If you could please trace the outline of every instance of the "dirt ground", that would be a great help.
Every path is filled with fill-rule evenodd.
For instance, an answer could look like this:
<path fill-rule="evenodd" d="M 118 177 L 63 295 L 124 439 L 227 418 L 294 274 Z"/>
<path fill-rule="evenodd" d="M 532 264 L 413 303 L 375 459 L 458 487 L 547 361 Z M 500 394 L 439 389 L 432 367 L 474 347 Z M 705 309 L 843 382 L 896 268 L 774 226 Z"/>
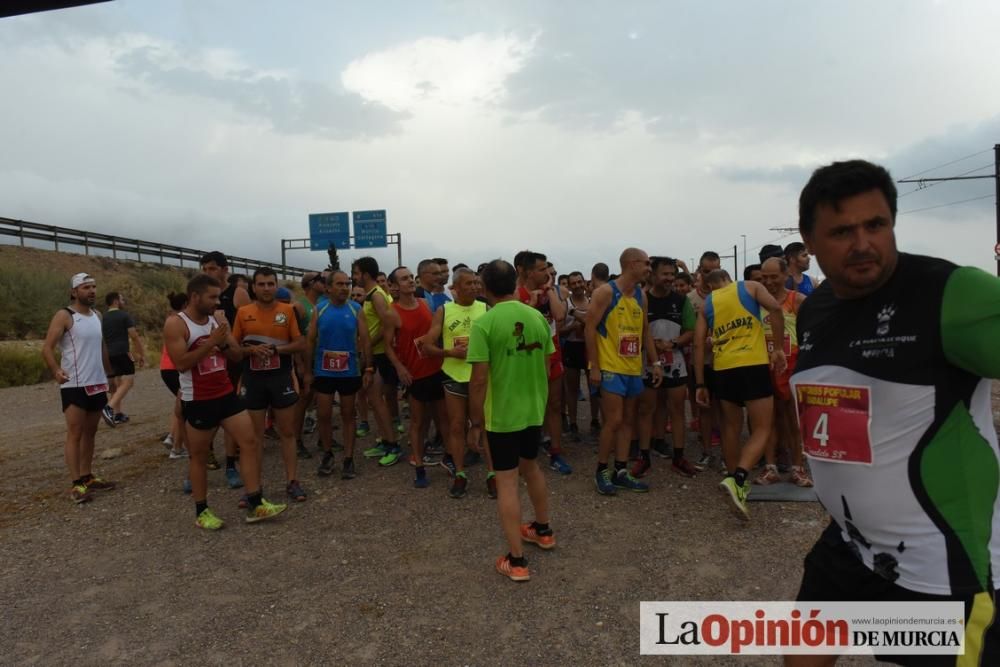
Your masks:
<path fill-rule="evenodd" d="M 641 657 L 638 653 L 640 600 L 729 599 L 790 599 L 797 590 L 803 556 L 826 522 L 818 503 L 753 503 L 751 524 L 736 522 L 716 490 L 719 474 L 709 471 L 692 480 L 679 477 L 656 459 L 649 494 L 596 495 L 591 476 L 595 456 L 592 444 L 568 445 L 568 458 L 577 470 L 568 478 L 547 472 L 558 547 L 551 552 L 527 551 L 534 579 L 516 585 L 493 572 L 492 560 L 505 550 L 492 501 L 486 497 L 482 466 L 471 468 L 470 495 L 459 501 L 448 499 L 445 469 L 430 468 L 431 488 L 414 490 L 408 464 L 380 470 L 376 463 L 358 457 L 359 477 L 350 481 L 316 477 L 317 458 L 303 462 L 302 478 L 310 497 L 273 522 L 247 526 L 236 507 L 238 492 L 225 488 L 222 471 L 210 472 L 210 504 L 228 522 L 225 530 L 212 534 L 195 529 L 192 501 L 180 491 L 186 462 L 168 460 L 159 438 L 167 429 L 171 399 L 155 371 L 143 371 L 125 405 L 132 421 L 113 430 L 101 425 L 96 470 L 121 487 L 79 507 L 69 501 L 62 457 L 63 425 L 55 384 L 0 389 L 6 419 L 0 421 L 0 503 L 1 596 L 5 631 L 0 636 L 0 664 L 63 664 L 488 665 L 527 664 L 691 664 L 696 659 Z M 265 487 L 278 499 L 283 475 L 273 442 L 265 457 Z M 728 664 L 777 664 L 777 660 L 741 659 Z"/>

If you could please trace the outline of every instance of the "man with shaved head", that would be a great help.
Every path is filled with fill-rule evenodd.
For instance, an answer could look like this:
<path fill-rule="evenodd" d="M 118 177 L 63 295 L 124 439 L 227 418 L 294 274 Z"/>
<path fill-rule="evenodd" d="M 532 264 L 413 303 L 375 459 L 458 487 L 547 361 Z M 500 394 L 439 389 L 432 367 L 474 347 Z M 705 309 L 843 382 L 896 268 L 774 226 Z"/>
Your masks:
<path fill-rule="evenodd" d="M 627 468 L 628 454 L 631 426 L 635 421 L 638 398 L 644 392 L 643 375 L 643 353 L 651 370 L 653 387 L 658 387 L 662 380 L 662 364 L 655 351 L 647 320 L 647 299 L 640 284 L 650 277 L 650 257 L 640 249 L 628 248 L 620 255 L 621 275 L 596 289 L 586 318 L 585 335 L 588 358 L 591 362 L 590 383 L 600 387 L 604 423 L 600 432 L 598 462 L 595 478 L 598 492 L 604 495 L 616 495 L 618 488 L 640 492 L 648 491 L 648 485 L 635 479 Z M 614 474 L 607 466 L 613 449 L 615 453 Z"/>

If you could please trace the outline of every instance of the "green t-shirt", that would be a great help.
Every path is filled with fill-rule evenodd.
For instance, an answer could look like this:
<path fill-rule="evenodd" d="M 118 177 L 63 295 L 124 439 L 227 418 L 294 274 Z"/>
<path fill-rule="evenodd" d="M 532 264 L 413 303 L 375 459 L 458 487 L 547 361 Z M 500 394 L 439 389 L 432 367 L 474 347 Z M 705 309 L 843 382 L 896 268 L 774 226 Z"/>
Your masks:
<path fill-rule="evenodd" d="M 543 315 L 533 308 L 516 301 L 505 301 L 499 303 L 472 323 L 466 359 L 470 363 L 485 362 L 489 363 L 489 378 L 485 406 L 486 431 L 504 433 L 520 431 L 543 423 L 548 395 L 548 356 L 555 351 L 550 329 Z"/>

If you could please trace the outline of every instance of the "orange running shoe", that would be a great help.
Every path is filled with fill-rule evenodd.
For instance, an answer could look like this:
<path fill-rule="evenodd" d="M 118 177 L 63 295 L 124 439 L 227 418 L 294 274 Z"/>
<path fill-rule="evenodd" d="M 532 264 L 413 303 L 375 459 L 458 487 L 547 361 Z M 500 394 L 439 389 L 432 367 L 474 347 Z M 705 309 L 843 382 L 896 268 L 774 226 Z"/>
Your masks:
<path fill-rule="evenodd" d="M 540 535 L 530 522 L 521 525 L 520 529 L 522 540 L 536 545 L 541 548 L 546 550 L 553 549 L 556 545 L 554 534 L 550 533 L 546 535 Z"/>
<path fill-rule="evenodd" d="M 503 555 L 496 560 L 495 568 L 498 573 L 516 582 L 526 581 L 530 581 L 530 574 L 527 566 L 516 566 L 512 565 L 507 555 Z"/>

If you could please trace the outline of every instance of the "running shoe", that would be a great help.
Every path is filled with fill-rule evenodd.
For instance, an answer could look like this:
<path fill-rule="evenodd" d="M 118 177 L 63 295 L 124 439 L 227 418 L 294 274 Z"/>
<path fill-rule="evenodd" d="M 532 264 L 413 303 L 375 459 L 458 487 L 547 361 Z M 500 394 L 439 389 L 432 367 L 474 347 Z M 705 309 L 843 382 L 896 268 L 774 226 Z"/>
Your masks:
<path fill-rule="evenodd" d="M 85 483 L 88 489 L 88 490 L 107 491 L 112 490 L 116 487 L 116 483 L 112 481 L 102 479 L 102 478 L 94 476 L 90 476 Z"/>
<path fill-rule="evenodd" d="M 417 469 L 414 480 L 414 487 L 421 489 L 429 487 L 429 479 L 426 474 L 426 470 L 421 470 Z"/>
<path fill-rule="evenodd" d="M 487 475 L 486 482 L 488 497 L 491 499 L 497 499 L 497 485 L 495 477 L 495 472 L 491 471 Z"/>
<path fill-rule="evenodd" d="M 75 484 L 70 491 L 70 496 L 74 503 L 79 504 L 92 500 L 92 495 L 86 484 Z"/>
<path fill-rule="evenodd" d="M 791 471 L 791 481 L 797 486 L 805 488 L 813 487 L 814 483 L 809 474 L 802 466 L 792 466 Z"/>
<path fill-rule="evenodd" d="M 770 464 L 766 464 L 759 474 L 753 479 L 753 484 L 764 485 L 768 485 L 782 481 L 776 465 Z"/>
<path fill-rule="evenodd" d="M 357 437 L 365 437 L 369 435 L 370 431 L 370 427 L 368 421 L 361 421 L 356 429 L 355 433 Z"/>
<path fill-rule="evenodd" d="M 651 468 L 651 463 L 644 458 L 640 457 L 633 465 L 631 471 L 631 475 L 636 478 L 642 478 Z"/>
<path fill-rule="evenodd" d="M 710 467 L 713 461 L 713 456 L 708 453 L 703 453 L 699 460 L 692 466 L 699 471 L 703 471 Z"/>
<path fill-rule="evenodd" d="M 498 573 L 516 582 L 530 581 L 530 572 L 526 566 L 516 566 L 512 565 L 507 555 L 503 555 L 496 560 L 495 568 Z"/>
<path fill-rule="evenodd" d="M 543 451 L 547 453 L 551 450 L 551 438 L 547 436 L 542 439 L 540 444 Z"/>
<path fill-rule="evenodd" d="M 270 519 L 278 515 L 287 509 L 287 504 L 272 503 L 262 498 L 261 504 L 257 507 L 248 511 L 246 518 L 246 523 L 252 523 Z"/>
<path fill-rule="evenodd" d="M 457 473 L 457 468 L 454 462 L 453 458 L 450 454 L 446 454 L 441 461 L 440 465 L 445 468 L 449 477 L 454 478 Z"/>
<path fill-rule="evenodd" d="M 304 502 L 307 497 L 300 483 L 296 480 L 291 480 L 286 487 L 286 495 L 292 500 L 296 502 Z"/>
<path fill-rule="evenodd" d="M 296 446 L 297 457 L 300 459 L 312 459 L 312 454 L 307 448 L 302 440 L 298 440 Z"/>
<path fill-rule="evenodd" d="M 168 449 L 173 449 L 174 439 L 172 434 L 167 434 L 163 439 L 163 445 Z"/>
<path fill-rule="evenodd" d="M 397 433 L 402 434 L 406 434 L 406 426 L 404 425 L 399 417 L 393 419 L 393 425 Z"/>
<path fill-rule="evenodd" d="M 545 550 L 553 549 L 556 545 L 554 534 L 551 529 L 544 535 L 538 533 L 531 523 L 523 523 L 520 528 L 521 536 L 522 540 L 536 545 Z"/>
<path fill-rule="evenodd" d="M 116 413 L 114 416 L 114 420 L 117 424 L 121 424 L 126 423 L 130 420 L 127 414 L 121 413 Z"/>
<path fill-rule="evenodd" d="M 230 489 L 235 489 L 242 488 L 244 484 L 242 479 L 238 470 L 234 468 L 227 468 L 225 471 L 226 482 Z"/>
<path fill-rule="evenodd" d="M 676 473 L 689 478 L 694 477 L 699 472 L 698 469 L 685 458 L 681 456 L 681 458 L 672 462 L 671 469 Z"/>
<path fill-rule="evenodd" d="M 556 472 L 563 475 L 568 475 L 572 473 L 572 468 L 564 459 L 561 454 L 558 454 L 550 456 L 549 468 Z"/>
<path fill-rule="evenodd" d="M 115 414 L 112 408 L 106 405 L 101 411 L 101 415 L 103 419 L 107 425 L 113 428 L 117 425 L 115 419 Z"/>
<path fill-rule="evenodd" d="M 750 486 L 749 482 L 745 482 L 742 486 L 738 486 L 735 480 L 732 476 L 727 476 L 720 482 L 719 487 L 722 492 L 727 495 L 731 502 L 731 506 L 736 513 L 737 517 L 745 521 L 749 520 L 749 513 L 747 505 L 747 500 L 750 490 Z"/>
<path fill-rule="evenodd" d="M 196 526 L 203 529 L 213 531 L 219 530 L 224 527 L 224 521 L 214 514 L 210 508 L 205 508 L 198 516 L 196 520 Z"/>
<path fill-rule="evenodd" d="M 334 455 L 332 451 L 326 451 L 323 455 L 321 463 L 318 468 L 317 473 L 322 476 L 328 476 L 332 474 L 335 468 L 334 459 Z"/>
<path fill-rule="evenodd" d="M 386 467 L 396 464 L 402 456 L 402 449 L 398 444 L 395 446 L 387 449 L 384 455 L 379 460 L 379 465 Z"/>
<path fill-rule="evenodd" d="M 387 444 L 380 440 L 377 440 L 374 446 L 363 451 L 363 455 L 367 458 L 381 458 L 388 452 L 390 448 Z"/>
<path fill-rule="evenodd" d="M 169 453 L 169 459 L 174 460 L 185 459 L 189 457 L 189 455 L 187 451 L 183 449 L 175 451 L 176 450 L 171 449 Z"/>
<path fill-rule="evenodd" d="M 652 451 L 661 458 L 667 459 L 668 458 L 672 458 L 673 454 L 672 449 L 664 440 L 654 440 L 651 445 Z"/>
<path fill-rule="evenodd" d="M 460 499 L 466 495 L 468 480 L 466 476 L 464 474 L 455 476 L 449 489 L 449 497 L 456 499 Z"/>
<path fill-rule="evenodd" d="M 182 489 L 184 494 L 189 495 L 192 493 L 192 485 L 190 479 L 186 478 L 183 483 Z"/>
<path fill-rule="evenodd" d="M 317 426 L 317 420 L 314 412 L 310 411 L 310 412 L 306 414 L 303 420 L 303 434 L 312 434 L 315 430 Z"/>
<path fill-rule="evenodd" d="M 207 459 L 206 466 L 208 470 L 219 470 L 220 466 L 216 457 L 214 451 L 210 450 L 208 454 Z"/>
<path fill-rule="evenodd" d="M 599 493 L 603 495 L 616 495 L 617 490 L 611 479 L 611 473 L 610 469 L 606 468 L 605 469 L 598 471 L 595 476 L 595 482 Z"/>
<path fill-rule="evenodd" d="M 444 444 L 439 441 L 435 440 L 436 441 L 426 442 L 424 446 L 425 456 L 440 457 L 445 454 Z"/>
<path fill-rule="evenodd" d="M 642 493 L 649 491 L 649 486 L 643 482 L 637 480 L 625 469 L 617 471 L 613 478 L 613 483 L 616 487 Z"/>
<path fill-rule="evenodd" d="M 356 477 L 356 472 L 354 463 L 352 459 L 345 459 L 342 465 L 342 473 L 341 478 L 345 480 L 352 479 Z"/>

